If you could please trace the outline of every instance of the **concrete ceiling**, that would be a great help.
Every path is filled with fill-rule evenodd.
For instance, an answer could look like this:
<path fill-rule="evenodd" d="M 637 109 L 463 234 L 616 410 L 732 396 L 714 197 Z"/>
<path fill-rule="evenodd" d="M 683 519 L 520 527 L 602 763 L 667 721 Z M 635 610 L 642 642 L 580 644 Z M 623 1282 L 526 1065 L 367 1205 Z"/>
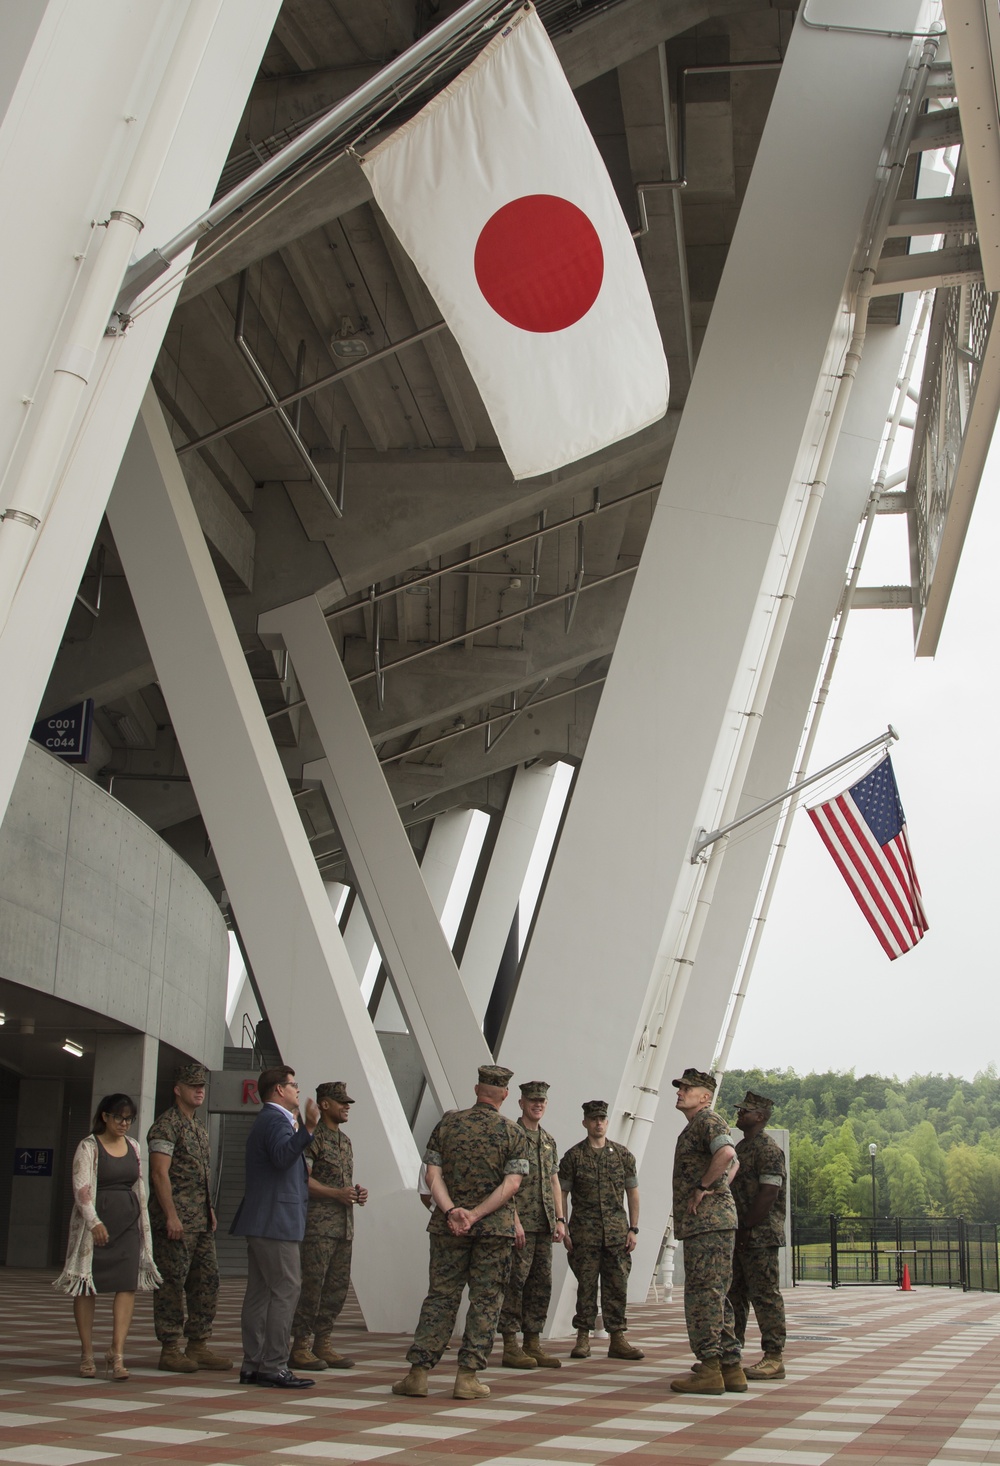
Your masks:
<path fill-rule="evenodd" d="M 764 70 L 687 77 L 688 187 L 647 195 L 650 228 L 638 245 L 671 368 L 671 409 L 663 422 L 593 458 L 539 479 L 514 483 L 462 356 L 445 329 L 395 352 L 392 346 L 439 321 L 438 309 L 373 202 L 359 168 L 346 158 L 279 207 L 246 211 L 239 237 L 190 276 L 153 375 L 253 675 L 294 790 L 320 748 L 290 668 L 264 649 L 255 630 L 261 612 L 311 592 L 320 595 L 396 800 L 409 827 L 455 805 L 501 808 L 513 769 L 527 759 L 581 756 L 728 249 L 778 74 Z M 660 54 L 674 98 L 680 68 L 782 59 L 794 10 L 762 0 L 621 0 L 600 4 L 550 0 L 538 4 L 633 227 L 637 227 L 636 183 L 671 177 Z M 94 696 L 99 730 L 89 771 L 177 848 L 215 886 L 218 875 L 110 535 L 105 526 L 80 593 L 93 604 L 102 569 L 100 616 L 77 604 L 41 712 Z M 457 7 L 445 0 L 286 0 L 233 146 L 222 188 Z M 235 340 L 242 281 L 245 341 L 279 396 L 322 379 L 326 384 L 289 409 L 312 464 L 306 463 L 273 412 Z M 339 874 L 336 836 L 317 796 L 305 790 L 299 804 L 326 871 Z M 338 521 L 314 478 L 335 489 L 343 434 L 347 435 L 344 517 Z M 361 342 L 364 364 L 341 376 L 337 342 Z M 381 698 L 373 672 L 376 638 L 386 673 Z M 237 422 L 244 424 L 188 452 L 185 445 Z"/>

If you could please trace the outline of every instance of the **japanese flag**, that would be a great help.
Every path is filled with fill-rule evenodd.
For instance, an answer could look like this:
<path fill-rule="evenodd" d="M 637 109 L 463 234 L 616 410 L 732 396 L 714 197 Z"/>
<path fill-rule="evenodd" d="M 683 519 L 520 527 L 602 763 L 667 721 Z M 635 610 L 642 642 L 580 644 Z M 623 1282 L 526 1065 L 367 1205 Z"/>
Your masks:
<path fill-rule="evenodd" d="M 421 112 L 361 160 L 376 200 L 431 291 L 465 356 L 515 479 L 542 474 L 584 457 L 657 421 L 667 411 L 668 367 L 635 245 L 599 153 L 543 26 L 530 5 L 461 74 Z"/>

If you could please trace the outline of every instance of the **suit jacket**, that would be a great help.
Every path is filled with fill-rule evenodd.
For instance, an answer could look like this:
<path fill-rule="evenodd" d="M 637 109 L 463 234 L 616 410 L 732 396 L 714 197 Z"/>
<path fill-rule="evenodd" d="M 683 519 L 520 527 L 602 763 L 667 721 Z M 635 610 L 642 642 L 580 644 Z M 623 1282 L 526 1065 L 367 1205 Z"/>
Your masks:
<path fill-rule="evenodd" d="M 305 1231 L 308 1200 L 308 1175 L 303 1153 L 313 1137 L 303 1125 L 296 1131 L 275 1106 L 265 1105 L 255 1121 L 246 1144 L 245 1193 L 229 1230 L 234 1235 L 264 1237 L 285 1241 L 301 1241 Z"/>

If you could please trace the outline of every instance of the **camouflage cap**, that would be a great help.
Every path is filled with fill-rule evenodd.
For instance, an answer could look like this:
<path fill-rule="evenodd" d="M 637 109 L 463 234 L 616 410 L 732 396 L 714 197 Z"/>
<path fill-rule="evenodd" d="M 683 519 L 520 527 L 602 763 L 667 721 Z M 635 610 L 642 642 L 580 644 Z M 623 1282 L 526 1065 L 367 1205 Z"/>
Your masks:
<path fill-rule="evenodd" d="M 191 1062 L 177 1067 L 174 1072 L 174 1084 L 181 1084 L 196 1087 L 207 1084 L 207 1071 L 201 1063 Z"/>
<path fill-rule="evenodd" d="M 499 1065 L 481 1065 L 478 1071 L 478 1084 L 506 1089 L 513 1075 L 513 1071 Z"/>
<path fill-rule="evenodd" d="M 773 1110 L 774 1102 L 771 1098 L 765 1097 L 748 1090 L 739 1109 L 751 1111 L 757 1111 L 768 1114 Z"/>
<path fill-rule="evenodd" d="M 584 1119 L 602 1118 L 606 1118 L 608 1114 L 608 1105 L 606 1101 L 602 1100 L 593 1100 L 583 1103 L 582 1107 L 583 1111 Z"/>
<path fill-rule="evenodd" d="M 316 1091 L 317 1103 L 324 1099 L 330 1099 L 340 1103 L 351 1104 L 355 1102 L 347 1093 L 346 1083 L 342 1081 L 320 1083 Z"/>
<path fill-rule="evenodd" d="M 683 1085 L 689 1087 L 702 1087 L 714 1093 L 717 1087 L 715 1078 L 713 1074 L 695 1070 L 687 1067 L 679 1079 L 671 1080 L 673 1087 L 679 1087 Z"/>
<path fill-rule="evenodd" d="M 548 1082 L 542 1081 L 531 1081 L 520 1084 L 519 1088 L 524 1099 L 531 1099 L 546 1100 L 550 1086 Z"/>

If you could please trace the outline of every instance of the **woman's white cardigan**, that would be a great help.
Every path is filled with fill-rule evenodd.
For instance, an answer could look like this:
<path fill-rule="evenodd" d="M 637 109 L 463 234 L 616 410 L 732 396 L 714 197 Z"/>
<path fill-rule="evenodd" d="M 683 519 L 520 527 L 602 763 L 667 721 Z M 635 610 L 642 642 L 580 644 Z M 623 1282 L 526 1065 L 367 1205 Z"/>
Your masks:
<path fill-rule="evenodd" d="M 88 1135 L 78 1145 L 74 1158 L 72 1172 L 74 1207 L 70 1222 L 67 1252 L 64 1270 L 51 1286 L 72 1295 L 94 1295 L 92 1229 L 100 1220 L 94 1204 L 97 1188 L 99 1142 L 94 1135 Z M 159 1286 L 162 1279 L 153 1262 L 151 1237 L 139 1147 L 131 1137 L 126 1137 L 139 1163 L 139 1176 L 132 1188 L 139 1202 L 139 1220 L 141 1243 L 138 1289 L 145 1291 Z"/>

